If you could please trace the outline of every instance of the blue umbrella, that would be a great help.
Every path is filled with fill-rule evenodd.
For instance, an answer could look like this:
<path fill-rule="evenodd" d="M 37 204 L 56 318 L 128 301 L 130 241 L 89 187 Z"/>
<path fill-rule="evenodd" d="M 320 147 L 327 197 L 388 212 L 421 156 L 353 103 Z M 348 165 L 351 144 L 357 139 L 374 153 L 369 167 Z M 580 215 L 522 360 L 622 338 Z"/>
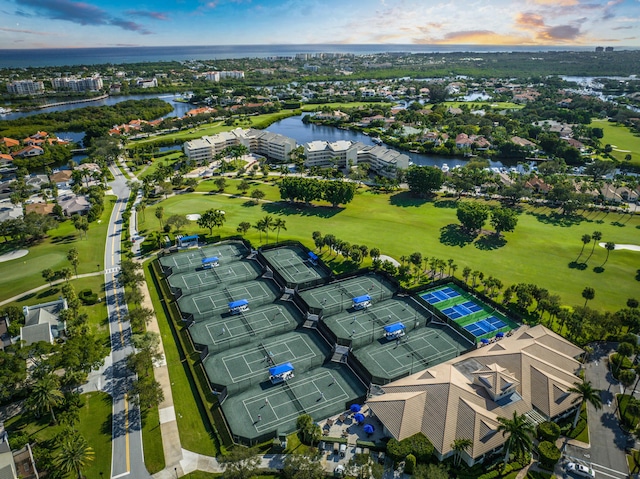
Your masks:
<path fill-rule="evenodd" d="M 490 343 L 489 339 L 485 338 L 482 338 L 481 341 L 482 344 L 488 344 Z"/>
<path fill-rule="evenodd" d="M 365 416 L 363 414 L 359 413 L 358 413 L 354 415 L 354 420 L 358 423 L 360 423 L 364 421 L 365 420 Z"/>
<path fill-rule="evenodd" d="M 353 404 L 350 406 L 350 410 L 352 413 L 356 413 L 360 412 L 361 408 L 362 407 L 358 404 Z"/>
<path fill-rule="evenodd" d="M 369 424 L 365 424 L 363 429 L 365 433 L 369 434 L 373 434 L 373 433 L 375 429 L 373 425 Z"/>
<path fill-rule="evenodd" d="M 504 337 L 504 332 L 498 332 L 496 335 L 497 338 L 501 338 Z"/>

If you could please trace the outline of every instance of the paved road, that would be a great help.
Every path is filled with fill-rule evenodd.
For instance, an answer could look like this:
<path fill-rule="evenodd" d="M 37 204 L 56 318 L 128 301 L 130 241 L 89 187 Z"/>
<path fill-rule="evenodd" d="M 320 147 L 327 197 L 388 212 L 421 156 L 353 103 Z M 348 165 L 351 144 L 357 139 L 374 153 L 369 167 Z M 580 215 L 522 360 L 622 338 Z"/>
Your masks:
<path fill-rule="evenodd" d="M 585 377 L 596 389 L 600 389 L 603 406 L 599 411 L 589 404 L 587 408 L 589 423 L 590 448 L 586 449 L 575 446 L 567 446 L 565 453 L 571 459 L 575 459 L 591 465 L 599 478 L 609 478 L 621 479 L 628 476 L 628 468 L 625 455 L 625 449 L 627 442 L 627 435 L 620 428 L 615 409 L 615 395 L 622 392 L 622 388 L 607 369 L 606 357 L 615 350 L 616 345 L 609 343 L 598 345 L 591 356 L 590 362 L 585 365 Z"/>
<path fill-rule="evenodd" d="M 130 192 L 125 178 L 117 167 L 110 167 L 115 179 L 111 184 L 113 192 L 118 198 L 110 219 L 105 249 L 105 296 L 107 304 L 111 342 L 111 365 L 108 373 L 113 399 L 112 478 L 129 477 L 139 479 L 151 477 L 145 467 L 142 443 L 140 409 L 128 399 L 127 392 L 134 378 L 126 367 L 126 358 L 133 350 L 131 344 L 131 331 L 129 322 L 125 320 L 127 313 L 127 308 L 124 298 L 124 289 L 119 285 L 117 278 L 121 261 L 121 253 L 120 248 L 122 228 L 122 214 L 126 207 Z"/>

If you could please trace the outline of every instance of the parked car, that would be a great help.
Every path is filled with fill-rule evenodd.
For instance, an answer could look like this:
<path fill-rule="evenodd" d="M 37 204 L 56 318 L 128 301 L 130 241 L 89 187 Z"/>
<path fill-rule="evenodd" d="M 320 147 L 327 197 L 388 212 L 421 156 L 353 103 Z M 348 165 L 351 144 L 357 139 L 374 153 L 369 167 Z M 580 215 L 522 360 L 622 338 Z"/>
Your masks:
<path fill-rule="evenodd" d="M 334 476 L 337 477 L 343 477 L 345 474 L 345 467 L 342 465 L 337 465 L 335 469 L 334 470 Z"/>
<path fill-rule="evenodd" d="M 340 457 L 345 457 L 347 448 L 346 444 L 341 444 L 339 448 L 339 451 Z"/>
<path fill-rule="evenodd" d="M 595 473 L 593 469 L 584 465 L 570 462 L 566 465 L 566 469 L 568 472 L 572 472 L 576 475 L 590 479 L 595 479 Z"/>

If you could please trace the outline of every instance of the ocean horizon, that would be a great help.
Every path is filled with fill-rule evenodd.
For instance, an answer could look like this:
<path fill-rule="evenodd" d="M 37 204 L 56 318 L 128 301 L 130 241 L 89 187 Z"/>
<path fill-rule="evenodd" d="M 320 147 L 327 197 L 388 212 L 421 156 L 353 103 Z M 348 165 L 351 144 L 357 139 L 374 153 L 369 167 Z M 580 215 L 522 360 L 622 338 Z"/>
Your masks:
<path fill-rule="evenodd" d="M 302 53 L 336 53 L 362 55 L 380 53 L 400 52 L 405 53 L 455 53 L 461 52 L 476 53 L 523 52 L 592 51 L 596 46 L 560 46 L 480 45 L 438 45 L 416 44 L 293 44 L 289 45 L 231 45 L 209 46 L 171 46 L 84 48 L 20 49 L 0 49 L 0 68 L 18 68 L 137 63 L 200 60 L 212 60 L 248 58 L 289 57 Z M 637 47 L 616 47 L 616 51 L 625 50 L 637 50 Z"/>

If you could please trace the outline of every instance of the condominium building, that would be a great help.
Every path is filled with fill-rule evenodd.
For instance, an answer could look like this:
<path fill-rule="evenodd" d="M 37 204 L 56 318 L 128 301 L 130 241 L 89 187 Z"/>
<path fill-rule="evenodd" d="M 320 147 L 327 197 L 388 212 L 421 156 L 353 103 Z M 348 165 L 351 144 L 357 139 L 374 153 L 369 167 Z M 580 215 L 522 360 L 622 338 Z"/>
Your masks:
<path fill-rule="evenodd" d="M 397 151 L 380 146 L 369 146 L 362 143 L 344 140 L 334 142 L 320 141 L 314 141 L 304 144 L 305 159 L 305 167 L 329 167 L 336 166 L 340 168 L 355 166 L 360 162 L 369 163 L 371 172 L 390 178 L 395 178 L 398 169 L 406 169 L 409 165 L 409 157 Z"/>
<path fill-rule="evenodd" d="M 209 81 L 218 82 L 224 79 L 245 79 L 245 71 L 239 71 L 235 70 L 233 71 L 215 71 L 207 72 L 202 75 L 205 79 Z"/>
<path fill-rule="evenodd" d="M 246 130 L 240 128 L 227 132 L 222 132 L 216 135 L 204 137 L 186 142 L 183 146 L 183 150 L 189 159 L 198 163 L 203 163 L 211 161 L 227 147 L 241 144 L 247 147 L 250 152 L 262 155 L 275 161 L 288 161 L 291 153 L 296 147 L 295 140 L 263 130 L 252 129 Z"/>
<path fill-rule="evenodd" d="M 56 90 L 69 90 L 78 92 L 87 91 L 97 91 L 103 89 L 103 79 L 98 75 L 93 75 L 95 76 L 84 78 L 69 77 L 55 78 L 51 80 L 52 87 Z"/>
<path fill-rule="evenodd" d="M 44 93 L 44 85 L 42 81 L 26 80 L 16 80 L 18 81 L 11 82 L 7 84 L 7 89 L 10 94 L 19 95 L 28 95 L 39 94 Z"/>

